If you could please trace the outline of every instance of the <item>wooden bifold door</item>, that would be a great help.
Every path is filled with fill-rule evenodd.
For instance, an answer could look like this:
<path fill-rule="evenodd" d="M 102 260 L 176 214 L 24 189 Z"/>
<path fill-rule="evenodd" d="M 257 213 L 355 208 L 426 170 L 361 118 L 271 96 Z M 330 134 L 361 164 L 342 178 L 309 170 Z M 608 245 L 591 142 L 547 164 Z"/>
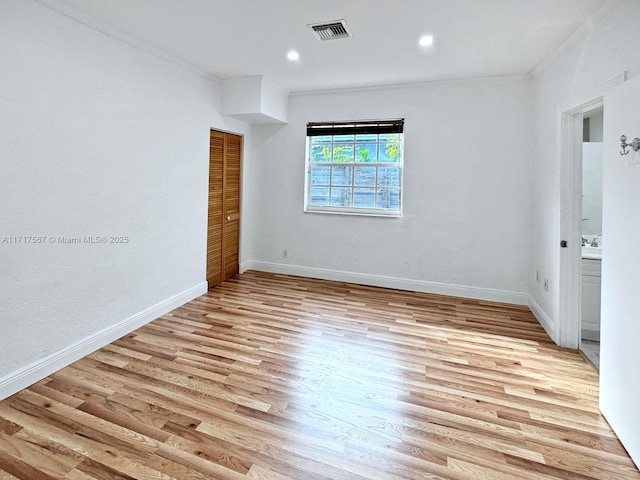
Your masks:
<path fill-rule="evenodd" d="M 242 145 L 242 136 L 235 135 L 211 130 L 210 135 L 210 154 L 209 177 L 207 253 L 206 278 L 210 288 L 239 272 L 240 192 L 240 165 Z"/>

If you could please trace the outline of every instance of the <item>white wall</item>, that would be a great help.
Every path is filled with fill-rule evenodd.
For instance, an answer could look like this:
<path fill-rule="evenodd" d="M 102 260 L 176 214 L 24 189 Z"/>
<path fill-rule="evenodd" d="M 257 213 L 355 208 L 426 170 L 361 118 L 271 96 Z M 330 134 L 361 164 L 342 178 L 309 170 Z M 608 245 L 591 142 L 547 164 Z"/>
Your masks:
<path fill-rule="evenodd" d="M 588 121 L 588 132 L 584 132 L 588 135 L 588 138 L 584 138 L 585 142 L 603 142 L 603 130 L 604 114 L 602 110 L 598 109 L 597 113 L 585 112 L 585 121 Z"/>
<path fill-rule="evenodd" d="M 633 0 L 623 0 L 619 6 L 598 22 L 594 23 L 582 38 L 571 47 L 563 50 L 548 61 L 534 76 L 534 130 L 533 189 L 531 223 L 531 255 L 528 281 L 532 304 L 539 319 L 548 322 L 557 335 L 557 320 L 553 313 L 559 310 L 558 280 L 559 270 L 559 257 L 560 167 L 558 155 L 558 130 L 559 118 L 558 107 L 572 98 L 584 95 L 589 91 L 628 70 L 631 77 L 640 74 L 640 56 L 633 53 L 635 47 L 640 44 L 640 31 L 637 21 L 640 16 L 640 2 Z M 549 278 L 549 291 L 544 291 L 542 282 L 536 283 L 536 271 Z M 608 117 L 605 104 L 605 123 Z"/>
<path fill-rule="evenodd" d="M 70 348 L 96 346 L 89 340 L 101 335 L 106 339 L 201 292 L 205 282 L 206 213 L 209 127 L 238 131 L 243 124 L 224 121 L 217 112 L 217 86 L 205 78 L 104 35 L 29 0 L 5 0 L 0 3 L 0 242 L 0 397 L 47 371 L 38 369 L 44 360 L 53 369 L 87 350 L 80 349 L 66 358 L 57 358 Z M 128 244 L 66 245 L 57 243 L 57 236 L 91 236 L 128 236 Z M 15 244 L 2 238 L 23 235 L 45 236 L 45 244 Z"/>
<path fill-rule="evenodd" d="M 602 201 L 603 195 L 602 191 L 603 173 L 603 142 L 584 142 L 582 160 L 583 164 L 582 187 L 582 233 L 589 235 L 602 235 Z"/>
<path fill-rule="evenodd" d="M 532 104 L 529 77 L 503 78 L 291 96 L 288 126 L 255 126 L 252 132 L 251 159 L 244 185 L 249 192 L 247 217 L 249 243 L 244 267 L 350 280 L 358 282 L 508 301 L 518 303 L 526 302 L 527 259 L 529 248 Z M 395 118 L 405 118 L 404 217 L 397 219 L 303 213 L 305 130 L 307 121 Z M 283 258 L 283 250 L 287 250 L 288 258 Z"/>

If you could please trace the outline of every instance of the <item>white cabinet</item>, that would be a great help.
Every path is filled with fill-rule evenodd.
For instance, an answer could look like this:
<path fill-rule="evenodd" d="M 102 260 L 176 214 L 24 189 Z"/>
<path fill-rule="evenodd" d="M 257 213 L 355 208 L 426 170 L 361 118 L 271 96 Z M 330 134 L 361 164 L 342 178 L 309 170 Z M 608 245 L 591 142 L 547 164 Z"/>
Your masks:
<path fill-rule="evenodd" d="M 599 341 L 600 337 L 600 321 L 601 299 L 601 260 L 582 258 L 582 285 L 581 298 L 582 338 L 589 340 Z"/>

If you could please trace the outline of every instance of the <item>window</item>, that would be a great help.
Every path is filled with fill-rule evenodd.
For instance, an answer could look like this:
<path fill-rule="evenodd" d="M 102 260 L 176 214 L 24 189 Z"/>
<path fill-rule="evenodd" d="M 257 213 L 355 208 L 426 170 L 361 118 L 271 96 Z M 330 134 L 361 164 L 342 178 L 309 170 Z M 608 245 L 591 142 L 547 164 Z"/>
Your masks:
<path fill-rule="evenodd" d="M 401 216 L 402 211 L 403 119 L 394 120 L 311 123 L 307 123 L 307 166 L 305 204 L 305 211 L 316 212 Z"/>

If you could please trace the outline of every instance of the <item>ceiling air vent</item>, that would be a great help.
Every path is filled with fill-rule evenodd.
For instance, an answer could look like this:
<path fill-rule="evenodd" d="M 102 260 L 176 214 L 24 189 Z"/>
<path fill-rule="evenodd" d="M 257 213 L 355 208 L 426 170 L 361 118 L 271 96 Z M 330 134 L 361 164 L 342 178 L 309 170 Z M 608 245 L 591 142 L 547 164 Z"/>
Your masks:
<path fill-rule="evenodd" d="M 334 21 L 307 25 L 312 29 L 319 40 L 324 41 L 351 37 L 352 35 L 347 25 L 345 20 L 336 20 Z"/>

